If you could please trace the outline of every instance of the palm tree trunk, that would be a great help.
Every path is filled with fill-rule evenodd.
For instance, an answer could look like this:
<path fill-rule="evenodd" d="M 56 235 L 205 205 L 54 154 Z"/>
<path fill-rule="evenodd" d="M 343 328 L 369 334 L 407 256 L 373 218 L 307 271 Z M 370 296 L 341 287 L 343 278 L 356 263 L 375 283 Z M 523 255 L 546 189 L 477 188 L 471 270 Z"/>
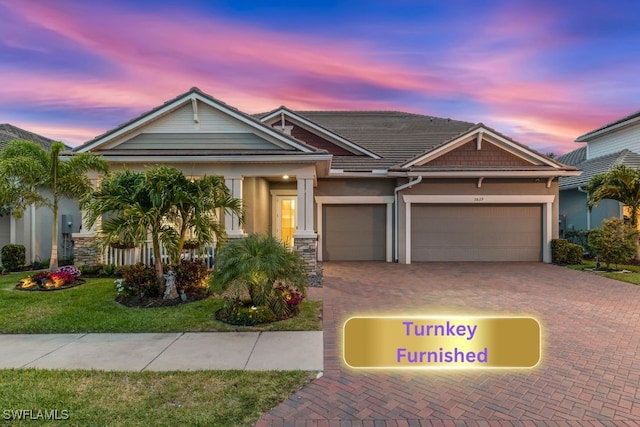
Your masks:
<path fill-rule="evenodd" d="M 58 214 L 58 202 L 54 195 L 54 200 L 52 210 L 53 215 L 52 234 L 52 243 L 49 269 L 52 273 L 58 268 L 58 235 L 59 231 Z"/>
<path fill-rule="evenodd" d="M 161 294 L 165 291 L 165 283 L 163 272 L 160 244 L 157 232 L 153 231 L 152 234 L 152 242 L 154 258 L 154 265 L 158 282 L 159 289 Z"/>

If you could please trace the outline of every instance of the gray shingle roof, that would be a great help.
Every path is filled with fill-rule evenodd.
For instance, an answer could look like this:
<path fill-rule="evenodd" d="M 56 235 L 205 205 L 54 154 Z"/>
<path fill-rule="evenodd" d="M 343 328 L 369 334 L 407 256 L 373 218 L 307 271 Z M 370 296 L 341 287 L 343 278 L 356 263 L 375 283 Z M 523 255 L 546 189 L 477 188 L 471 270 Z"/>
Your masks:
<path fill-rule="evenodd" d="M 574 166 L 586 160 L 586 145 L 577 149 L 558 157 L 556 160 L 561 163 Z"/>
<path fill-rule="evenodd" d="M 560 177 L 559 181 L 560 189 L 563 190 L 571 189 L 587 185 L 594 175 L 606 172 L 614 166 L 621 164 L 631 168 L 640 168 L 640 154 L 639 154 L 626 149 L 615 153 L 584 161 L 575 165 L 577 169 L 584 171 L 581 176 Z"/>
<path fill-rule="evenodd" d="M 296 113 L 381 156 L 387 161 L 383 164 L 390 166 L 403 162 L 447 141 L 453 137 L 472 128 L 474 123 L 401 112 L 389 111 L 296 111 Z"/>
<path fill-rule="evenodd" d="M 10 142 L 16 139 L 21 139 L 33 142 L 42 146 L 44 149 L 49 150 L 51 146 L 55 141 L 46 137 L 34 133 L 9 124 L 0 124 L 0 151 Z M 71 147 L 65 145 L 66 149 Z"/>

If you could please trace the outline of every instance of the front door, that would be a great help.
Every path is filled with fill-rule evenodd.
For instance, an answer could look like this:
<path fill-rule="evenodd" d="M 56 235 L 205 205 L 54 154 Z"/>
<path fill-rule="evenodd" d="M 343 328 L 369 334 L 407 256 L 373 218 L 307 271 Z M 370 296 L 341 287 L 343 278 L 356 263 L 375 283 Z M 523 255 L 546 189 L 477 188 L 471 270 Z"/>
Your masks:
<path fill-rule="evenodd" d="M 287 247 L 293 247 L 293 239 L 296 229 L 296 209 L 297 197 L 295 196 L 282 195 L 276 196 L 275 223 L 275 237 L 281 240 Z"/>

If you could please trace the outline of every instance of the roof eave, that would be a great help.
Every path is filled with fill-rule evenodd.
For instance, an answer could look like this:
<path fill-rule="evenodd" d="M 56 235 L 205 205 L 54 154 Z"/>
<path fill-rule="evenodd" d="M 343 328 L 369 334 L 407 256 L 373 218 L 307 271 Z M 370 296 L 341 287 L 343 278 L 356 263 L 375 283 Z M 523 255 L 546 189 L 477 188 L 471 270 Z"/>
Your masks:
<path fill-rule="evenodd" d="M 274 129 L 260 121 L 221 101 L 203 92 L 197 88 L 192 88 L 191 90 L 159 106 L 120 126 L 113 129 L 74 149 L 73 152 L 87 152 L 113 139 L 126 134 L 143 125 L 193 100 L 198 100 L 235 118 L 280 141 L 304 152 L 316 152 L 317 150 L 313 147 Z"/>
<path fill-rule="evenodd" d="M 624 118 L 601 127 L 595 130 L 589 132 L 576 138 L 574 142 L 589 142 L 596 138 L 603 136 L 607 134 L 612 133 L 621 129 L 635 124 L 640 122 L 640 112 L 636 112 L 631 115 Z"/>
<path fill-rule="evenodd" d="M 412 171 L 402 172 L 407 176 L 413 177 L 422 176 L 426 178 L 477 178 L 481 177 L 490 178 L 544 178 L 570 176 L 578 176 L 582 174 L 582 171 L 572 170 L 543 170 L 521 171 L 480 170 L 450 171 Z"/>

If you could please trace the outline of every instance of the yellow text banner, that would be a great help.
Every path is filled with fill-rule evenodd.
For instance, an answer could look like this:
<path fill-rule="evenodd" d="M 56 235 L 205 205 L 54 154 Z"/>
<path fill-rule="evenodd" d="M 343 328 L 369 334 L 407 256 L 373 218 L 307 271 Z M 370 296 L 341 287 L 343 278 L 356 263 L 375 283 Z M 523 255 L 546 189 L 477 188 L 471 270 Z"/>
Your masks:
<path fill-rule="evenodd" d="M 539 363 L 541 355 L 541 328 L 537 320 L 531 317 L 471 317 L 445 316 L 429 317 L 411 316 L 407 317 L 353 317 L 345 322 L 343 333 L 344 362 L 352 368 L 386 368 L 421 369 L 436 368 L 440 369 L 509 368 L 532 368 Z"/>

